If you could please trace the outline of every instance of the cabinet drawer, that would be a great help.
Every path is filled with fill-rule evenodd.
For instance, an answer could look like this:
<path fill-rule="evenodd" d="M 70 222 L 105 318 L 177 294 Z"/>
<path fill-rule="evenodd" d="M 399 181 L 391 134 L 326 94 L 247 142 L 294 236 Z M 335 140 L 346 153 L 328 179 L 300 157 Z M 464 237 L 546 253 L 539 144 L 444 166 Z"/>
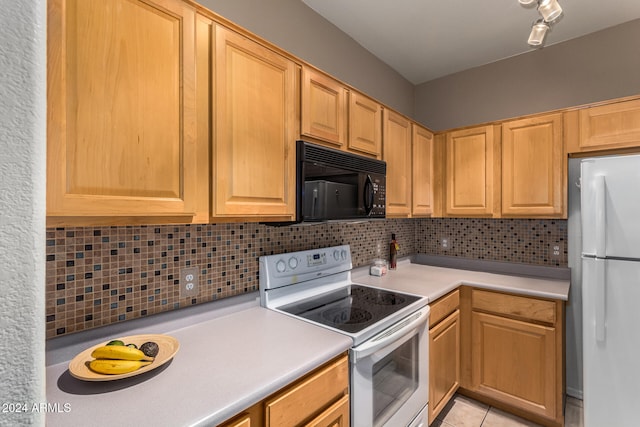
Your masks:
<path fill-rule="evenodd" d="M 350 417 L 349 396 L 345 395 L 338 401 L 309 423 L 304 427 L 348 427 L 350 424 Z"/>
<path fill-rule="evenodd" d="M 438 299 L 432 304 L 430 304 L 430 317 L 429 322 L 430 328 L 434 326 L 454 311 L 459 307 L 459 290 L 457 289 Z"/>
<path fill-rule="evenodd" d="M 555 324 L 556 320 L 555 302 L 528 297 L 512 295 L 474 289 L 472 292 L 472 309 L 479 310 L 542 322 L 551 324 Z"/>
<path fill-rule="evenodd" d="M 223 424 L 217 427 L 252 427 L 251 420 L 251 418 L 249 414 L 243 413 L 234 419 Z"/>
<path fill-rule="evenodd" d="M 320 370 L 303 379 L 289 388 L 265 402 L 266 420 L 266 426 L 293 426 L 312 419 L 336 401 L 348 393 L 348 363 L 347 356 L 344 356 Z"/>

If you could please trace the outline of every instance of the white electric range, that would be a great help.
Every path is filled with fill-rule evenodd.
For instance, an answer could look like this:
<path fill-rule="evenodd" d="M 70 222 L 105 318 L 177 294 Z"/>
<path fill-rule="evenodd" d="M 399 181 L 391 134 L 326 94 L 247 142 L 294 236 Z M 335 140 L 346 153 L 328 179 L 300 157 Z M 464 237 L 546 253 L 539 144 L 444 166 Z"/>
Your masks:
<path fill-rule="evenodd" d="M 349 352 L 350 374 L 351 427 L 407 426 L 427 426 L 428 382 L 428 324 L 429 310 L 426 297 L 358 284 L 351 281 L 352 264 L 350 246 L 343 245 L 333 247 L 260 257 L 260 298 L 262 306 L 349 336 L 353 339 L 353 345 Z"/>

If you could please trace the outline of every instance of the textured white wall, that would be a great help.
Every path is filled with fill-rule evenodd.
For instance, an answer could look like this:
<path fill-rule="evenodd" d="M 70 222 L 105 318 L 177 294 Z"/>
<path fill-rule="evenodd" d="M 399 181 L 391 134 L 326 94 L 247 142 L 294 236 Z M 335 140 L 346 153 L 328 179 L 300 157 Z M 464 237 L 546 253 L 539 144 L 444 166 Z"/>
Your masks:
<path fill-rule="evenodd" d="M 44 413 L 33 410 L 33 405 L 46 402 L 44 387 L 45 360 L 44 356 L 45 338 L 45 182 L 46 130 L 46 0 L 26 1 L 0 0 L 0 125 L 0 385 L 0 412 L 0 426 L 44 425 Z M 11 403 L 22 403 L 28 406 L 18 408 L 27 412 L 19 412 Z"/>

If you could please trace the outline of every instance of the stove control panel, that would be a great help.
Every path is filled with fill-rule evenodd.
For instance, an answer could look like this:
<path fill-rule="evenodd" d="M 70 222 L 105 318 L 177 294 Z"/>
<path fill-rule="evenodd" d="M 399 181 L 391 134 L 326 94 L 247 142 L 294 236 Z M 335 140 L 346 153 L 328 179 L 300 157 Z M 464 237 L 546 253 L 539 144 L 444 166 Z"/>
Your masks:
<path fill-rule="evenodd" d="M 260 287 L 270 289 L 337 273 L 350 271 L 352 267 L 350 249 L 348 245 L 332 247 L 260 257 Z"/>
<path fill-rule="evenodd" d="M 316 252 L 318 253 L 308 254 L 307 257 L 307 266 L 312 267 L 326 264 L 326 254 L 322 252 Z"/>

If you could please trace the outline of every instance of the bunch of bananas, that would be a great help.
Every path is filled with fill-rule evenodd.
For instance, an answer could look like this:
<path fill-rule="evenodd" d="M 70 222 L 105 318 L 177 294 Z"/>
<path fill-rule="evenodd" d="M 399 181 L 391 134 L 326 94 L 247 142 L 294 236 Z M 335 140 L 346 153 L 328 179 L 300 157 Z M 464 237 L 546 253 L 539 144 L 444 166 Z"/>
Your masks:
<path fill-rule="evenodd" d="M 102 374 L 108 374 L 112 375 L 129 373 L 134 371 L 153 362 L 154 358 L 147 356 L 140 350 L 136 348 L 122 345 L 109 345 L 110 343 L 104 346 L 96 348 L 90 355 L 95 359 L 89 362 L 89 368 L 93 371 Z"/>

